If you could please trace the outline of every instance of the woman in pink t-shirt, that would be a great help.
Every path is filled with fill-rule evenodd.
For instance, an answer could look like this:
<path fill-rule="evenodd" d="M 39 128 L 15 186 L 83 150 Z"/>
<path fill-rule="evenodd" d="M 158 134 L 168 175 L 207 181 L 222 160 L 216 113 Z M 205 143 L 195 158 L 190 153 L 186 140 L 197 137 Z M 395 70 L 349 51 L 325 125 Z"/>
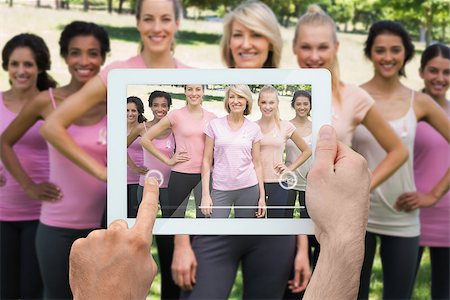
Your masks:
<path fill-rule="evenodd" d="M 224 105 L 228 115 L 211 121 L 205 129 L 206 138 L 203 156 L 202 171 L 202 213 L 206 216 L 214 218 L 228 218 L 233 205 L 235 218 L 244 218 L 263 217 L 265 213 L 265 197 L 262 168 L 260 158 L 260 141 L 262 137 L 259 127 L 244 117 L 252 112 L 251 111 L 253 101 L 251 91 L 247 85 L 230 85 L 225 91 Z M 211 194 L 209 188 L 211 170 L 213 166 L 212 177 L 213 185 Z M 255 209 L 241 208 L 238 206 L 254 206 Z M 215 208 L 215 206 L 224 206 L 224 208 Z"/>
<path fill-rule="evenodd" d="M 57 186 L 46 191 L 53 201 L 43 201 L 36 241 L 36 245 L 40 269 L 43 278 L 45 298 L 72 298 L 68 280 L 68 255 L 71 245 L 77 238 L 84 237 L 92 230 L 100 227 L 106 201 L 106 184 L 82 171 L 70 161 L 63 157 L 50 146 L 49 151 L 50 181 Z M 67 64 L 72 79 L 67 85 L 42 92 L 34 99 L 27 104 L 21 112 L 5 131 L 2 141 L 3 156 L 9 161 L 16 161 L 17 157 L 13 150 L 20 140 L 30 132 L 36 124 L 47 118 L 68 97 L 83 86 L 88 80 L 97 75 L 109 49 L 109 38 L 107 32 L 101 27 L 93 23 L 75 21 L 66 26 L 62 32 L 59 42 L 61 55 Z M 98 144 L 99 132 L 105 131 L 106 121 L 105 114 L 107 108 L 103 105 L 92 108 L 88 113 L 75 121 L 74 125 L 69 128 L 69 133 L 75 140 L 83 142 L 82 148 L 94 155 L 99 162 L 105 162 L 106 154 L 106 145 Z M 27 173 L 21 165 L 17 163 L 10 167 L 11 173 L 17 175 L 19 182 L 26 182 L 28 177 Z"/>
<path fill-rule="evenodd" d="M 106 102 L 107 86 L 107 77 L 109 70 L 117 68 L 183 68 L 187 67 L 173 57 L 173 49 L 175 34 L 178 29 L 180 8 L 177 0 L 138 0 L 136 6 L 137 29 L 141 37 L 141 53 L 125 61 L 115 62 L 106 67 L 99 75 L 94 77 L 81 89 L 72 95 L 46 120 L 41 129 L 42 135 L 58 150 L 84 170 L 101 180 L 106 181 L 107 174 L 105 165 L 99 163 L 79 147 L 67 133 L 67 129 L 74 120 L 83 115 L 91 108 Z"/>
<path fill-rule="evenodd" d="M 139 142 L 140 138 L 137 136 L 133 140 L 131 144 L 128 145 L 127 155 L 127 165 L 128 163 L 127 172 L 127 214 L 128 218 L 135 218 L 137 214 L 137 210 L 140 202 L 138 198 L 138 189 L 140 177 L 146 174 L 148 170 L 144 165 L 143 150 Z M 144 112 L 144 106 L 141 99 L 135 96 L 131 96 L 127 98 L 127 136 L 130 136 L 131 132 L 137 128 L 147 120 L 143 114 Z"/>
<path fill-rule="evenodd" d="M 311 156 L 311 150 L 300 135 L 300 131 L 292 124 L 288 121 L 280 120 L 278 106 L 279 105 L 278 92 L 272 85 L 266 85 L 260 91 L 258 98 L 258 103 L 262 116 L 257 122 L 263 134 L 261 142 L 261 156 L 267 200 L 267 206 L 285 206 L 281 209 L 273 208 L 268 208 L 267 212 L 268 218 L 284 218 L 291 217 L 287 208 L 288 202 L 288 189 L 292 188 L 281 176 L 287 172 L 293 172 Z M 302 153 L 287 167 L 283 161 L 283 155 L 287 140 L 292 140 Z"/>
<path fill-rule="evenodd" d="M 169 196 L 167 204 L 161 206 L 163 217 L 173 217 L 184 218 L 187 205 L 187 201 L 185 201 L 188 196 L 201 180 L 201 165 L 205 142 L 204 129 L 212 119 L 217 118 L 214 114 L 202 108 L 204 89 L 204 85 L 185 85 L 186 107 L 171 111 L 167 116 L 162 118 L 158 123 L 151 127 L 141 140 L 142 146 L 154 156 L 165 164 L 172 167 L 168 184 L 168 192 Z M 155 138 L 166 132 L 171 129 L 175 137 L 176 147 L 175 155 L 168 157 L 154 146 L 152 142 Z M 196 203 L 197 212 L 198 212 L 200 203 Z M 201 199 L 196 199 L 196 201 L 201 201 Z"/>
<path fill-rule="evenodd" d="M 16 145 L 15 150 L 4 148 L 5 130 L 30 101 L 43 90 L 56 86 L 56 82 L 46 73 L 50 68 L 50 53 L 43 39 L 33 34 L 19 34 L 10 39 L 5 45 L 2 51 L 2 68 L 8 72 L 11 88 L 6 91 L 0 93 L 0 131 L 2 144 L 0 169 L 3 177 L 0 189 L 0 299 L 42 298 L 42 282 L 35 250 L 35 238 L 41 207 L 41 201 L 50 201 L 58 198 L 59 192 L 56 186 L 47 182 L 49 173 L 48 162 L 48 147 L 38 132 L 40 124 L 36 124 Z M 21 170 L 26 176 L 23 181 L 17 176 L 16 169 Z"/>
<path fill-rule="evenodd" d="M 175 242 L 174 261 L 172 267 L 175 280 L 184 290 L 181 295 L 182 298 L 227 298 L 231 290 L 239 263 L 245 268 L 243 297 L 257 299 L 269 298 L 274 299 L 282 297 L 289 278 L 289 271 L 294 263 L 295 236 L 195 236 L 192 241 L 192 249 L 189 238 L 185 236 L 177 236 Z M 282 41 L 278 21 L 274 14 L 268 6 L 259 1 L 248 1 L 241 4 L 228 14 L 224 22 L 224 32 L 221 44 L 222 59 L 229 68 L 271 68 L 278 67 L 281 59 Z M 297 262 L 299 273 L 309 267 L 307 260 Z"/>

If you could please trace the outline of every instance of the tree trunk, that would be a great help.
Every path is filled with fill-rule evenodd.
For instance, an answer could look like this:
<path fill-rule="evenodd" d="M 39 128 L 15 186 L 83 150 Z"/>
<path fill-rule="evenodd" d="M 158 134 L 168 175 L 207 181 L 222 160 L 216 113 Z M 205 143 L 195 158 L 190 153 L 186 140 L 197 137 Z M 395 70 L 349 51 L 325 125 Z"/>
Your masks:
<path fill-rule="evenodd" d="M 181 8 L 182 14 L 183 19 L 187 19 L 188 17 L 187 11 L 187 7 L 184 5 L 183 4 Z"/>
<path fill-rule="evenodd" d="M 108 13 L 110 13 L 111 15 L 113 8 L 112 0 L 108 0 Z"/>
<path fill-rule="evenodd" d="M 40 0 L 37 0 L 36 3 L 36 7 L 38 7 L 38 9 L 41 5 Z"/>
<path fill-rule="evenodd" d="M 9 7 L 12 7 L 13 5 L 13 0 L 9 0 Z"/>
<path fill-rule="evenodd" d="M 120 0 L 119 2 L 118 13 L 121 14 L 123 9 L 123 4 L 124 0 Z"/>
<path fill-rule="evenodd" d="M 84 11 L 88 11 L 89 9 L 89 0 L 84 0 L 83 3 L 83 9 Z"/>

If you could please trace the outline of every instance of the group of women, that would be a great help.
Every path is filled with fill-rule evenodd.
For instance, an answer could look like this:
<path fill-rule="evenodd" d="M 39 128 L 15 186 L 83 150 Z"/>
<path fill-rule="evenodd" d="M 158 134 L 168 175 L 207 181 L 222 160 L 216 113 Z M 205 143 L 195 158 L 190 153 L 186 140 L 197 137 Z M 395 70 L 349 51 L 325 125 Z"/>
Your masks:
<path fill-rule="evenodd" d="M 74 240 L 101 226 L 106 198 L 106 91 L 108 70 L 119 68 L 184 68 L 188 67 L 173 57 L 174 37 L 179 25 L 179 6 L 176 0 L 138 0 L 136 12 L 137 28 L 141 37 L 140 53 L 125 61 L 112 63 L 100 71 L 109 47 L 108 34 L 94 23 L 74 22 L 65 27 L 60 37 L 60 53 L 67 64 L 72 80 L 59 88 L 47 72 L 50 68 L 49 51 L 43 40 L 31 33 L 14 36 L 2 49 L 2 67 L 8 72 L 11 88 L 0 94 L 1 171 L 0 178 L 1 298 L 68 298 L 72 297 L 68 281 L 68 254 Z M 368 161 L 372 174 L 369 220 L 366 237 L 366 252 L 358 297 L 368 299 L 371 270 L 376 246 L 379 240 L 383 269 L 383 298 L 410 298 L 423 247 L 430 247 L 433 298 L 449 298 L 449 180 L 449 105 L 446 96 L 450 80 L 450 49 L 442 44 L 432 45 L 424 51 L 419 72 L 425 83 L 424 91 L 413 91 L 399 81 L 405 74 L 405 65 L 414 55 L 414 47 L 408 34 L 400 24 L 392 21 L 378 21 L 371 26 L 363 51 L 374 67 L 373 78 L 359 87 L 340 80 L 337 56 L 339 44 L 333 19 L 316 6 L 311 6 L 298 22 L 293 40 L 293 51 L 301 68 L 328 68 L 332 75 L 333 124 L 339 139 L 362 154 Z M 232 85 L 227 88 L 224 101 L 227 116 L 218 118 L 201 106 L 205 87 L 201 85 L 186 85 L 186 107 L 169 112 L 171 95 L 162 91 L 153 91 L 148 100 L 154 118 L 148 122 L 142 118 L 143 104 L 141 99 L 127 98 L 129 146 L 135 150 L 129 152 L 130 174 L 136 174 L 134 181 L 129 181 L 129 194 L 139 193 L 137 174 L 144 175 L 148 169 L 158 168 L 164 176 L 160 197 L 163 217 L 184 217 L 186 198 L 201 181 L 202 196 L 197 198 L 198 216 L 227 217 L 230 210 L 213 208 L 234 205 L 257 206 L 254 210 L 236 209 L 237 217 L 287 217 L 293 212 L 269 208 L 304 199 L 311 133 L 309 114 L 312 106 L 311 96 L 305 90 L 295 93 L 291 103 L 297 117 L 289 121 L 281 120 L 278 111 L 278 94 L 272 86 L 266 86 L 260 91 L 257 102 L 263 115 L 255 124 L 244 117 L 251 112 L 253 98 L 247 85 Z M 161 298 L 166 299 L 189 298 L 228 298 L 238 266 L 242 266 L 244 298 L 297 298 L 306 286 L 320 246 L 311 237 L 309 245 L 306 236 L 177 236 L 157 238 L 162 278 Z M 221 46 L 222 59 L 228 68 L 276 68 L 280 65 L 282 42 L 278 22 L 270 8 L 258 1 L 246 1 L 226 15 Z M 289 192 L 279 187 L 277 174 L 287 170 L 295 171 L 300 182 Z M 145 150 L 140 161 L 136 158 L 141 149 L 139 143 Z M 131 214 L 138 204 L 133 203 L 128 209 Z M 286 163 L 281 159 L 286 146 Z M 313 247 L 316 256 L 307 255 Z M 423 208 L 419 219 L 418 208 Z"/>

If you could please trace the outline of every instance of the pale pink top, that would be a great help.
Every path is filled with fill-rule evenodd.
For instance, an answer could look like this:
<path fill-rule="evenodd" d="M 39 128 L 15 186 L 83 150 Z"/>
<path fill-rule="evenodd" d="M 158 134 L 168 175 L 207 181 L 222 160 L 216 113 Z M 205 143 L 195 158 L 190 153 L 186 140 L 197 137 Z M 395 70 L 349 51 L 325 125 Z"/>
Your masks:
<path fill-rule="evenodd" d="M 155 169 L 161 173 L 163 181 L 160 187 L 163 188 L 167 188 L 170 177 L 171 167 L 156 158 L 144 148 L 142 147 L 144 162 L 144 166 L 146 166 L 150 172 Z M 169 135 L 165 137 L 160 139 L 156 138 L 152 140 L 152 144 L 162 153 L 169 158 L 173 156 L 175 149 L 175 141 L 174 136 L 171 132 Z M 140 176 L 139 184 L 144 187 L 145 176 Z M 147 128 L 144 122 L 145 129 L 147 132 Z"/>
<path fill-rule="evenodd" d="M 182 108 L 170 111 L 167 116 L 171 124 L 173 133 L 174 133 L 176 144 L 176 152 L 187 152 L 190 158 L 188 161 L 176 164 L 171 170 L 182 173 L 197 174 L 201 173 L 201 169 L 205 140 L 204 131 L 206 127 L 211 120 L 216 118 L 216 115 L 204 109 L 203 109 L 203 115 L 201 120 L 193 117 L 186 106 Z"/>
<path fill-rule="evenodd" d="M 50 181 L 60 187 L 64 195 L 62 199 L 56 202 L 43 202 L 40 221 L 45 224 L 50 226 L 74 229 L 83 229 L 96 228 L 100 227 L 101 221 L 105 208 L 107 191 L 107 187 L 105 182 L 99 180 L 86 172 L 69 160 L 58 151 L 53 146 L 49 145 L 50 173 Z M 68 132 L 77 144 L 92 157 L 100 163 L 106 166 L 107 158 L 106 152 L 107 148 L 106 141 L 107 118 L 106 116 L 96 124 L 88 126 L 80 126 L 73 124 L 68 128 Z"/>
<path fill-rule="evenodd" d="M 209 137 L 214 140 L 212 184 L 214 189 L 224 191 L 237 190 L 253 186 L 259 183 L 256 174 L 253 162 L 252 151 L 253 145 L 262 139 L 262 134 L 258 125 L 245 118 L 242 126 L 237 130 L 233 130 L 228 126 L 227 116 L 211 120 L 205 130 L 205 134 Z"/>
<path fill-rule="evenodd" d="M 113 69 L 131 69 L 135 68 L 138 69 L 147 68 L 147 67 L 141 54 L 140 54 L 123 61 L 117 61 L 110 64 L 101 70 L 101 71 L 98 75 L 101 79 L 103 83 L 107 86 L 107 79 L 109 71 Z M 176 68 L 190 68 L 189 66 L 185 65 L 176 59 L 174 59 L 176 66 Z"/>
<path fill-rule="evenodd" d="M 16 180 L 10 175 L 2 164 L 0 164 L 1 171 L 6 179 L 6 184 L 0 187 L 0 221 L 17 221 L 38 220 L 41 208 L 41 201 L 30 198 L 24 191 Z M 39 133 L 39 129 L 42 125 L 42 121 L 37 121 L 13 147 L 15 152 L 23 167 L 35 183 L 48 181 L 49 168 L 47 144 Z M 17 115 L 9 110 L 4 104 L 3 95 L 0 91 L 0 133 L 1 135 L 4 131 Z"/>
<path fill-rule="evenodd" d="M 378 187 L 370 194 L 370 205 L 367 231 L 384 235 L 404 237 L 414 237 L 420 235 L 419 211 L 415 210 L 411 212 L 398 211 L 394 206 L 399 196 L 406 192 L 412 192 L 416 191 L 413 174 L 413 157 L 410 155 L 408 160 L 390 177 Z M 386 153 L 367 129 L 363 126 L 358 126 L 353 141 L 354 149 L 362 155 L 367 160 L 369 168 L 373 171 L 385 157 Z M 417 123 L 416 116 L 413 107 L 413 93 L 411 97 L 409 111 L 399 119 L 387 121 L 400 138 L 412 155 Z"/>
<path fill-rule="evenodd" d="M 301 191 L 306 191 L 306 177 L 311 167 L 312 163 L 312 157 L 310 157 L 294 171 L 297 179 L 297 183 L 293 187 L 294 190 Z M 286 141 L 286 165 L 288 166 L 292 164 L 302 153 L 302 152 L 293 141 L 290 139 Z M 302 137 L 306 143 L 311 149 L 312 145 L 312 134 Z"/>
<path fill-rule="evenodd" d="M 144 165 L 143 153 L 143 149 L 141 145 L 140 144 L 140 136 L 133 141 L 133 142 L 127 149 L 128 153 L 133 161 L 138 167 Z M 131 170 L 129 166 L 127 166 L 127 184 L 138 184 L 140 179 L 140 175 L 135 172 Z"/>
<path fill-rule="evenodd" d="M 367 113 L 374 104 L 374 101 L 370 95 L 363 89 L 353 84 L 345 84 L 341 92 L 341 101 L 339 105 L 333 98 L 332 105 L 332 124 L 336 131 L 338 139 L 347 145 L 351 145 L 351 141 L 356 128 L 362 121 L 365 117 Z"/>
<path fill-rule="evenodd" d="M 269 132 L 264 134 L 260 144 L 261 146 L 261 161 L 263 173 L 264 183 L 276 183 L 279 179 L 279 175 L 275 172 L 274 167 L 280 163 L 284 163 L 283 158 L 283 154 L 285 149 L 286 141 L 289 140 L 296 128 L 293 124 L 287 121 L 281 120 L 280 123 L 280 127 L 276 126 Z"/>
<path fill-rule="evenodd" d="M 423 122 L 419 122 L 416 132 L 416 137 L 414 147 L 414 172 L 417 191 L 425 193 L 429 193 L 447 171 L 450 165 L 450 147 L 446 140 L 433 128 L 427 123 Z M 450 247 L 450 192 L 447 192 L 434 207 L 426 208 L 420 208 L 420 215 L 421 231 L 420 242 L 420 246 L 443 247 Z"/>

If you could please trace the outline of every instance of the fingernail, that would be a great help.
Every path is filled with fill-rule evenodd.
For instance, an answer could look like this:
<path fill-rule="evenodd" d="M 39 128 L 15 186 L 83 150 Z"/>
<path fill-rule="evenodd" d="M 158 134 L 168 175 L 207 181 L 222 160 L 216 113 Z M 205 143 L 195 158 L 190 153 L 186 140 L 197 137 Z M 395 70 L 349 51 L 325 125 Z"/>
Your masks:
<path fill-rule="evenodd" d="M 330 140 L 332 136 L 333 130 L 332 126 L 326 125 L 320 129 L 319 135 L 319 139 L 322 140 Z"/>

